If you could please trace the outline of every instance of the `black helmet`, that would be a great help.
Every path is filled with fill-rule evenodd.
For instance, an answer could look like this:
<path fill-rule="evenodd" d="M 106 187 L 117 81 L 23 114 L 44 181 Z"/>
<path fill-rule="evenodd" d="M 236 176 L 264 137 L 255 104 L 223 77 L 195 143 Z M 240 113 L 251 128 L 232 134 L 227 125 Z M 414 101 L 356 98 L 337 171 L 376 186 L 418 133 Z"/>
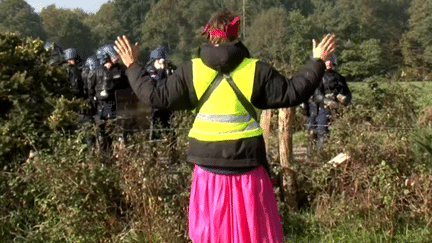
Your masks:
<path fill-rule="evenodd" d="M 334 63 L 332 64 L 337 66 L 338 65 L 337 56 L 333 53 L 331 54 L 330 55 L 328 59 L 331 63 Z"/>
<path fill-rule="evenodd" d="M 57 44 L 53 42 L 46 42 L 44 46 L 44 49 L 51 54 L 50 58 L 48 62 L 49 65 L 61 65 L 65 61 L 63 57 L 63 49 Z"/>
<path fill-rule="evenodd" d="M 76 60 L 80 59 L 79 56 L 78 51 L 73 48 L 69 48 L 63 51 L 64 55 L 64 56 L 66 60 Z"/>
<path fill-rule="evenodd" d="M 95 55 L 91 55 L 93 56 L 88 57 L 84 65 L 88 67 L 91 70 L 95 70 L 97 68 L 98 62 L 98 61 Z"/>
<path fill-rule="evenodd" d="M 104 46 L 105 53 L 106 53 L 110 56 L 112 63 L 117 63 L 119 61 L 120 57 L 117 52 L 116 52 L 114 48 L 114 44 L 108 44 Z"/>
<path fill-rule="evenodd" d="M 160 46 L 151 51 L 150 57 L 150 61 L 153 61 L 159 59 L 167 59 L 169 55 L 169 51 L 168 47 L 164 46 Z"/>
<path fill-rule="evenodd" d="M 106 51 L 105 46 L 102 46 L 98 48 L 96 52 L 96 57 L 99 61 L 101 65 L 105 64 L 106 62 L 110 61 L 110 57 L 108 53 L 106 53 Z"/>
<path fill-rule="evenodd" d="M 50 51 L 49 50 L 53 45 L 55 43 L 47 41 L 44 46 L 44 48 L 46 51 Z"/>
<path fill-rule="evenodd" d="M 52 53 L 55 54 L 61 54 L 63 53 L 63 49 L 57 44 L 56 43 L 47 41 L 44 46 L 44 48 L 46 51 L 50 51 L 48 50 L 52 49 Z"/>

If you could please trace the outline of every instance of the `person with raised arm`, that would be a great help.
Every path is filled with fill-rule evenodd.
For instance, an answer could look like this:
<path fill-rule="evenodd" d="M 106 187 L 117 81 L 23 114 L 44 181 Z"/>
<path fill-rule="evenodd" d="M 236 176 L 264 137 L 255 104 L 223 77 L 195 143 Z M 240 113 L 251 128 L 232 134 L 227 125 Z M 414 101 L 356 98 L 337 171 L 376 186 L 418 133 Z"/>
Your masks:
<path fill-rule="evenodd" d="M 138 43 L 132 44 L 125 35 L 117 38 L 115 47 L 127 68 L 126 74 L 134 91 L 141 100 L 152 107 L 176 110 L 194 110 L 197 116 L 189 133 L 189 144 L 187 160 L 194 165 L 189 207 L 189 237 L 194 243 L 213 242 L 249 242 L 253 243 L 274 242 L 284 242 L 283 229 L 269 173 L 262 128 L 259 125 L 259 110 L 296 106 L 308 99 L 320 83 L 325 70 L 324 62 L 336 47 L 334 35 L 326 35 L 319 44 L 313 39 L 313 58 L 291 78 L 284 77 L 269 64 L 251 57 L 248 50 L 239 39 L 240 18 L 227 9 L 223 9 L 214 13 L 203 30 L 203 34 L 209 42 L 202 46 L 199 57 L 186 62 L 177 69 L 168 79 L 163 86 L 156 87 L 149 73 L 137 63 L 138 57 Z"/>

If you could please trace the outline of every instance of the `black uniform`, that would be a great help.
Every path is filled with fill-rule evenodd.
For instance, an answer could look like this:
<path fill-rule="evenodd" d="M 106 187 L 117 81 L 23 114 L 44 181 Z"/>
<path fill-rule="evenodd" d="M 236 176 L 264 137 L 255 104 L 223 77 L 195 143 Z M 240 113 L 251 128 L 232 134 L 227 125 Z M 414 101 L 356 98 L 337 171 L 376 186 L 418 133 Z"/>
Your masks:
<path fill-rule="evenodd" d="M 168 130 L 164 131 L 164 129 L 171 129 L 171 122 L 173 115 L 173 111 L 166 109 L 161 109 L 153 108 L 151 112 L 150 133 L 150 140 L 160 139 L 162 134 L 167 134 Z M 156 86 L 162 86 L 166 81 L 169 75 L 171 75 L 176 68 L 172 66 L 168 66 L 167 68 L 158 70 L 153 67 L 148 68 L 149 73 L 156 83 Z"/>
<path fill-rule="evenodd" d="M 100 130 L 97 138 L 101 148 L 103 150 L 111 155 L 111 147 L 113 139 L 112 139 L 111 135 L 115 127 L 114 120 L 117 116 L 116 91 L 126 89 L 129 87 L 128 80 L 124 73 L 123 67 L 118 64 L 113 64 L 109 70 L 103 65 L 96 69 L 94 74 L 89 77 L 90 89 L 89 96 L 94 98 L 96 106 L 96 114 L 94 115 L 94 119 L 99 126 Z"/>
<path fill-rule="evenodd" d="M 69 88 L 73 95 L 77 98 L 81 98 L 85 99 L 86 98 L 85 93 L 85 88 L 81 73 L 80 67 L 76 65 L 68 65 L 67 70 L 68 70 L 68 74 Z"/>
<path fill-rule="evenodd" d="M 352 96 L 344 77 L 332 69 L 326 69 L 321 82 L 319 86 L 314 93 L 304 105 L 303 112 L 307 117 L 307 121 L 310 132 L 310 139 L 311 145 L 315 145 L 316 142 L 319 148 L 329 133 L 329 126 L 332 113 L 336 111 L 341 105 L 346 105 L 350 103 Z M 338 95 L 342 95 L 346 97 L 345 103 L 341 103 L 337 98 Z"/>

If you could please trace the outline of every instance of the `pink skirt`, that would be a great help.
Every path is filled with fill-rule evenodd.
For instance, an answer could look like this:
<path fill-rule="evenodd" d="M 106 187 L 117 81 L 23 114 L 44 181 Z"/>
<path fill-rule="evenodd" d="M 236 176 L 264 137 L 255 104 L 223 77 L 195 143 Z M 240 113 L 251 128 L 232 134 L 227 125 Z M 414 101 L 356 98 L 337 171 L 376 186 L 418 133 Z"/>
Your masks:
<path fill-rule="evenodd" d="M 193 243 L 277 243 L 284 242 L 283 230 L 271 181 L 263 166 L 246 173 L 233 175 L 222 175 L 209 172 L 195 165 L 192 183 L 189 210 L 189 235 Z"/>

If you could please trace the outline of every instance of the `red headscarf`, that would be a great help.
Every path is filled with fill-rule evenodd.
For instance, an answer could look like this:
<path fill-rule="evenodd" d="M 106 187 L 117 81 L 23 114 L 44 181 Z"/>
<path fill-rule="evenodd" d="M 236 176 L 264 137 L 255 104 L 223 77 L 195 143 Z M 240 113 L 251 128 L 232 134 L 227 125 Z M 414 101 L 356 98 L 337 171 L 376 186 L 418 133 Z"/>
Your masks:
<path fill-rule="evenodd" d="M 240 23 L 240 17 L 238 16 L 236 16 L 228 26 L 226 29 L 226 31 L 222 29 L 216 29 L 209 26 L 211 25 L 207 24 L 202 34 L 203 35 L 207 35 L 207 39 L 211 38 L 210 37 L 210 35 L 214 35 L 222 37 L 227 37 L 238 36 L 239 27 Z"/>

